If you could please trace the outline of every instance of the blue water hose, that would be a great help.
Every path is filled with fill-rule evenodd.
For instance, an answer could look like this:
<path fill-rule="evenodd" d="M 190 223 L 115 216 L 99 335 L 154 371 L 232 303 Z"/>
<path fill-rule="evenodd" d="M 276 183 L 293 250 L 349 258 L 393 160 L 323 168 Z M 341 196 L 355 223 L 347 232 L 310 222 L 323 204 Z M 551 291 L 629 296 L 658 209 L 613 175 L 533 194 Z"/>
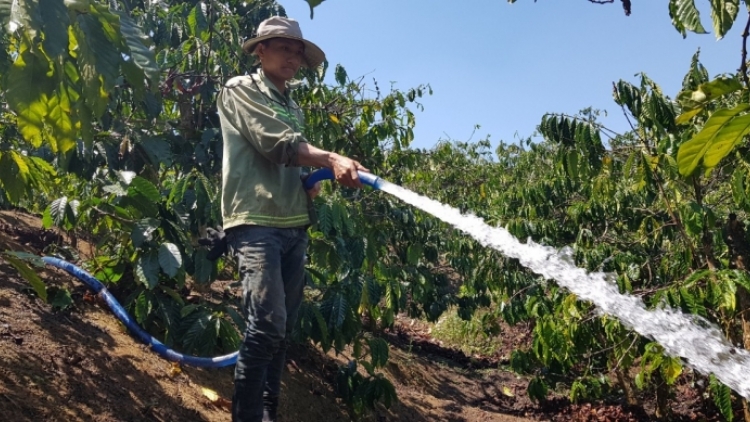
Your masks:
<path fill-rule="evenodd" d="M 98 280 L 89 273 L 77 266 L 61 259 L 53 257 L 42 257 L 43 261 L 47 264 L 64 270 L 84 283 L 93 291 L 102 298 L 117 317 L 140 341 L 149 346 L 152 350 L 165 359 L 192 366 L 215 368 L 229 366 L 235 364 L 238 356 L 238 352 L 215 357 L 199 357 L 187 355 L 172 350 L 141 328 L 137 323 L 127 312 L 107 288 Z M 304 181 L 305 189 L 310 189 L 319 181 L 336 178 L 329 168 L 324 168 L 311 173 Z M 375 189 L 379 189 L 382 179 L 374 175 L 362 171 L 358 172 L 361 182 Z"/>
<path fill-rule="evenodd" d="M 43 261 L 47 264 L 64 270 L 85 283 L 88 287 L 105 300 L 110 309 L 137 338 L 145 344 L 150 346 L 152 350 L 167 360 L 173 361 L 192 366 L 217 368 L 236 364 L 238 352 L 210 358 L 206 357 L 197 357 L 183 354 L 172 350 L 141 328 L 103 284 L 86 271 L 66 261 L 53 257 L 42 257 Z"/>
<path fill-rule="evenodd" d="M 304 187 L 306 190 L 312 188 L 316 182 L 324 180 L 335 179 L 335 176 L 331 170 L 327 168 L 323 168 L 310 173 L 304 181 Z M 380 189 L 380 184 L 384 181 L 381 178 L 370 173 L 358 171 L 359 178 L 362 183 L 376 189 Z"/>

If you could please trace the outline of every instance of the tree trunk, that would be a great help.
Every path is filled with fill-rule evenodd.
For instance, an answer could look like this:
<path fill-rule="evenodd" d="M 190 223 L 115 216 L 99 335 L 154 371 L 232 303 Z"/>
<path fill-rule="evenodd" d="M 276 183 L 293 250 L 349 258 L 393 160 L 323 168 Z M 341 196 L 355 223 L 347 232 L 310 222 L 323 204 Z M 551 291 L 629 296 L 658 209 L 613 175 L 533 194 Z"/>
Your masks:
<path fill-rule="evenodd" d="M 655 415 L 660 420 L 669 420 L 671 415 L 671 408 L 669 404 L 669 399 L 671 390 L 659 371 L 655 371 L 653 375 L 656 386 L 656 404 Z"/>
<path fill-rule="evenodd" d="M 627 404 L 631 406 L 639 406 L 639 402 L 635 393 L 630 379 L 627 374 L 625 374 L 623 369 L 618 367 L 615 372 L 618 382 L 622 388 L 625 395 Z"/>
<path fill-rule="evenodd" d="M 736 214 L 730 214 L 724 230 L 724 239 L 729 248 L 730 256 L 729 264 L 731 268 L 743 270 L 747 271 L 748 260 L 750 250 L 742 222 L 736 219 Z M 735 330 L 731 330 L 732 334 L 730 338 L 734 344 L 741 342 L 743 346 L 746 350 L 750 350 L 750 314 L 750 294 L 743 287 L 737 288 L 737 305 L 740 317 L 741 332 L 741 336 L 734 334 Z M 750 406 L 746 399 L 742 399 L 743 411 L 745 422 L 750 422 Z"/>

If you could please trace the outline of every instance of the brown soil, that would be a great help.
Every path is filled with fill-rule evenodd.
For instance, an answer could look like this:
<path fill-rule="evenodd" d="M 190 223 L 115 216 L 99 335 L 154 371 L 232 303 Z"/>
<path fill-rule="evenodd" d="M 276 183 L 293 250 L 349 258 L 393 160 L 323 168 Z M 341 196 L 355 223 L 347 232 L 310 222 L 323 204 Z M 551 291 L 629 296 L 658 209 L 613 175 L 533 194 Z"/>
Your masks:
<path fill-rule="evenodd" d="M 48 286 L 65 286 L 71 290 L 75 305 L 67 311 L 56 311 L 35 297 L 29 286 L 0 255 L 0 421 L 230 421 L 227 405 L 232 393 L 232 368 L 216 369 L 180 368 L 158 357 L 130 336 L 119 321 L 105 308 L 85 299 L 86 287 L 63 272 L 46 268 L 39 273 Z M 444 348 L 432 338 L 419 322 L 403 320 L 395 329 L 382 335 L 391 343 L 390 358 L 385 372 L 396 388 L 400 400 L 389 409 L 380 408 L 365 421 L 427 421 L 498 422 L 542 420 L 559 421 L 637 421 L 650 419 L 645 413 L 628 410 L 620 404 L 572 405 L 565 399 L 553 397 L 543 405 L 533 404 L 526 396 L 527 381 L 504 369 L 507 349 L 495 357 L 468 357 L 457 351 Z M 284 379 L 280 421 L 334 422 L 351 420 L 345 407 L 334 395 L 336 368 L 350 357 L 347 353 L 325 353 L 310 345 L 295 345 L 290 350 Z M 0 211 L 0 249 L 42 254 L 46 246 L 55 242 L 68 242 L 67 238 L 42 230 L 39 218 L 18 212 Z M 687 390 L 681 399 L 676 420 L 716 420 L 699 413 L 697 400 Z M 78 250 L 84 257 L 91 253 L 91 246 L 79 241 Z M 505 332 L 509 339 L 523 338 L 523 332 Z M 209 398 L 204 389 L 213 390 L 218 397 Z"/>

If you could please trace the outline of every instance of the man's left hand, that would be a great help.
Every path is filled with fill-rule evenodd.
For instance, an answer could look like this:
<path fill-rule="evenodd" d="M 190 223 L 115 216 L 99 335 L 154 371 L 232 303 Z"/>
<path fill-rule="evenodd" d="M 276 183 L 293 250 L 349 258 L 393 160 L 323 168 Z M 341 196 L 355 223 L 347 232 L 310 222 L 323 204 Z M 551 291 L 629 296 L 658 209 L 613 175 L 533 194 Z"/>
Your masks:
<path fill-rule="evenodd" d="M 320 193 L 321 187 L 321 182 L 317 182 L 313 185 L 314 186 L 306 191 L 308 195 L 312 199 L 313 199 Z"/>

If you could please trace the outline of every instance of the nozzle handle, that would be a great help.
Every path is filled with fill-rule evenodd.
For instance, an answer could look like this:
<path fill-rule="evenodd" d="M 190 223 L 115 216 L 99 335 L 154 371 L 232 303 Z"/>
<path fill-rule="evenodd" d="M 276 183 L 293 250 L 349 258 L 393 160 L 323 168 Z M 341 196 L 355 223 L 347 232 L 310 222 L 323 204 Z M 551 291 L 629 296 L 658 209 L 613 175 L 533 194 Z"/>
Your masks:
<path fill-rule="evenodd" d="M 331 169 L 327 168 L 321 168 L 309 174 L 308 176 L 304 181 L 303 185 L 306 190 L 310 189 L 318 182 L 324 180 L 333 180 L 335 177 Z M 375 189 L 379 189 L 379 184 L 381 180 L 379 177 L 369 173 L 358 171 L 358 174 L 361 182 Z"/>

